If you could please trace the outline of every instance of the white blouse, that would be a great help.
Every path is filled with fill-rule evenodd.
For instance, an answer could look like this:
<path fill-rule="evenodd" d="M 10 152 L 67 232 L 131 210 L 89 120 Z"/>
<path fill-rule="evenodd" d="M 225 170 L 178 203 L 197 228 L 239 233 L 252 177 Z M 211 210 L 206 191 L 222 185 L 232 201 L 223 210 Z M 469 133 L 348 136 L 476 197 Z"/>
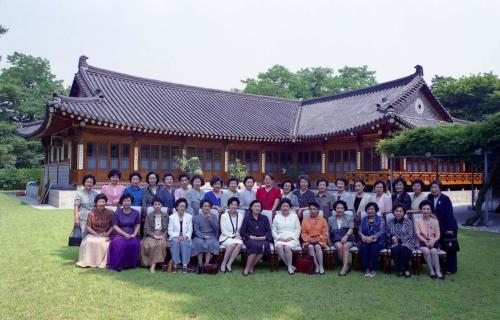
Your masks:
<path fill-rule="evenodd" d="M 219 241 L 223 241 L 229 238 L 240 235 L 240 231 L 244 217 L 243 213 L 239 213 L 234 217 L 230 217 L 230 214 L 228 212 L 221 214 L 220 225 L 220 229 L 221 235 L 220 233 Z"/>
<path fill-rule="evenodd" d="M 292 237 L 294 240 L 299 241 L 301 230 L 300 222 L 297 215 L 293 213 L 289 213 L 286 217 L 281 214 L 277 214 L 273 220 L 272 229 L 272 234 L 275 241 L 280 238 Z"/>

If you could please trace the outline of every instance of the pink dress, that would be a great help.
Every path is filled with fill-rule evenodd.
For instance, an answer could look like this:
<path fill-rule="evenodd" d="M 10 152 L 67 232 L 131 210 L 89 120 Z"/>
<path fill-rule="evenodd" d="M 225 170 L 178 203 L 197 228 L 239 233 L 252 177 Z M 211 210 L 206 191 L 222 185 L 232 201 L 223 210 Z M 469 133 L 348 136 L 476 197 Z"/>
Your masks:
<path fill-rule="evenodd" d="M 106 185 L 101 188 L 101 193 L 105 195 L 108 199 L 108 200 L 107 204 L 110 205 L 114 203 L 118 203 L 118 202 L 120 198 L 123 194 L 125 187 L 122 185 L 115 185 L 117 186 L 110 185 Z"/>

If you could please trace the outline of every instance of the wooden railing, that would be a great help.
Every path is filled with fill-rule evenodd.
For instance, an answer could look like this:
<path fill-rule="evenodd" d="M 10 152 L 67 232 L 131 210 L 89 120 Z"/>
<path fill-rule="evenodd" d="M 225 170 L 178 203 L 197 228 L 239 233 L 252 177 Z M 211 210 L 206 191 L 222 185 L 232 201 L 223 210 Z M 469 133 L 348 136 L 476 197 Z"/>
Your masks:
<path fill-rule="evenodd" d="M 428 184 L 437 178 L 440 180 L 443 185 L 470 185 L 472 182 L 472 177 L 474 177 L 474 184 L 483 184 L 483 173 L 475 173 L 473 174 L 469 172 L 461 173 L 454 173 L 444 172 L 436 174 L 435 172 L 411 172 L 395 171 L 393 174 L 393 178 L 402 177 L 410 184 L 412 180 L 417 179 L 423 180 L 425 184 Z M 378 180 L 388 181 L 390 179 L 390 175 L 388 171 L 358 171 L 356 172 L 348 172 L 348 178 L 351 183 L 356 179 L 363 179 L 370 186 Z"/>

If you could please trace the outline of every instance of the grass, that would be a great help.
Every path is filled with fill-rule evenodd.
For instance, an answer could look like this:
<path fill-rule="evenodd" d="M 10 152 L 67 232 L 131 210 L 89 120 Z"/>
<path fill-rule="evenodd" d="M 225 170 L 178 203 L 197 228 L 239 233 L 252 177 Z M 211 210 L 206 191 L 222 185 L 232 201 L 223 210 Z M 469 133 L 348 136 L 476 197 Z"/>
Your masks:
<path fill-rule="evenodd" d="M 78 248 L 67 247 L 67 239 L 72 227 L 71 210 L 42 211 L 34 209 L 0 192 L 0 319 L 235 319 L 331 319 L 336 318 L 357 319 L 378 318 L 391 319 L 476 319 L 497 318 L 500 311 L 500 235 L 464 230 L 459 233 L 462 250 L 459 255 L 459 273 L 445 281 L 434 281 L 425 276 L 403 279 L 392 275 L 378 274 L 374 279 L 365 279 L 361 272 L 354 272 L 344 279 L 337 276 L 338 268 L 322 277 L 297 274 L 291 278 L 284 269 L 272 274 L 262 265 L 252 277 L 242 277 L 240 265 L 232 274 L 209 275 L 150 273 L 144 268 L 120 272 L 76 268 L 74 264 L 78 255 Z"/>

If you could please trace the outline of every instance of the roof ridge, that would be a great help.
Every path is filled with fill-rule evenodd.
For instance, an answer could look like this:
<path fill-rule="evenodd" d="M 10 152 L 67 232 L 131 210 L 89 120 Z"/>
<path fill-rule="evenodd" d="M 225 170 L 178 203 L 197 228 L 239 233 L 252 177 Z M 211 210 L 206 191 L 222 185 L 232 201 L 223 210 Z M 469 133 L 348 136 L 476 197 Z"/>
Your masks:
<path fill-rule="evenodd" d="M 379 91 L 393 87 L 400 86 L 404 86 L 411 82 L 414 78 L 420 76 L 418 71 L 410 75 L 397 79 L 377 84 L 372 86 L 345 92 L 339 93 L 332 95 L 314 98 L 303 101 L 303 105 L 307 105 L 319 102 L 334 100 L 365 94 L 374 92 Z"/>
<path fill-rule="evenodd" d="M 159 80 L 149 78 L 141 77 L 119 72 L 88 65 L 88 68 L 81 68 L 80 71 L 87 72 L 92 72 L 115 77 L 121 78 L 128 81 L 133 81 L 144 84 L 151 84 L 159 86 L 167 86 L 171 88 L 199 91 L 211 92 L 215 94 L 219 94 L 228 95 L 245 98 L 251 98 L 261 100 L 271 100 L 287 102 L 294 102 L 299 103 L 299 100 L 295 99 L 289 99 L 271 96 L 267 96 L 245 93 L 239 92 L 235 92 L 227 90 L 216 89 L 190 85 L 182 84 Z"/>

